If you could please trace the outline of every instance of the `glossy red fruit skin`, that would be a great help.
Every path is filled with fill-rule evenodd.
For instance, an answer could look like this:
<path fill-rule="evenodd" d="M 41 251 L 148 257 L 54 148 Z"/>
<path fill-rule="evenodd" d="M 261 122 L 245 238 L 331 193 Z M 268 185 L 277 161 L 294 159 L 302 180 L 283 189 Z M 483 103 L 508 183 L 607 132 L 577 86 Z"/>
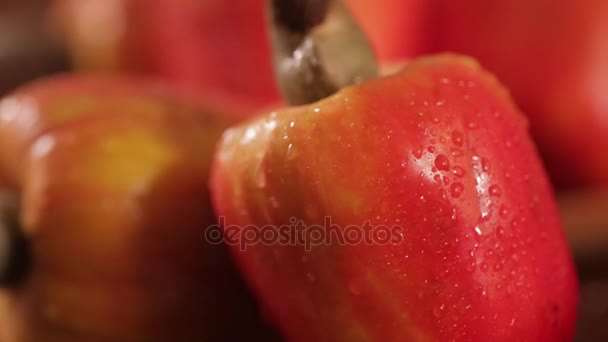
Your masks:
<path fill-rule="evenodd" d="M 214 205 L 235 243 L 235 227 L 274 225 L 292 225 L 294 217 L 306 225 L 323 224 L 328 216 L 337 232 L 350 225 L 387 225 L 403 227 L 402 243 L 381 245 L 328 243 L 317 245 L 307 252 L 302 244 L 256 243 L 243 250 L 234 244 L 232 251 L 244 274 L 276 324 L 289 341 L 567 341 L 573 337 L 578 287 L 572 259 L 562 232 L 551 187 L 527 130 L 527 123 L 502 86 L 469 59 L 448 54 L 416 60 L 398 74 L 345 89 L 319 103 L 279 111 L 237 126 L 223 134 L 212 170 L 211 186 Z"/>
<path fill-rule="evenodd" d="M 581 1 L 563 0 L 534 0 L 495 1 L 473 0 L 458 1 L 438 0 L 432 12 L 434 31 L 428 33 L 430 46 L 425 52 L 450 51 L 472 55 L 493 72 L 510 88 L 516 101 L 529 117 L 532 134 L 546 163 L 549 172 L 556 184 L 569 187 L 578 186 L 608 185 L 608 159 L 603 151 L 608 150 L 608 101 L 604 91 L 608 86 L 608 42 L 605 38 L 608 34 L 608 2 L 600 0 Z"/>

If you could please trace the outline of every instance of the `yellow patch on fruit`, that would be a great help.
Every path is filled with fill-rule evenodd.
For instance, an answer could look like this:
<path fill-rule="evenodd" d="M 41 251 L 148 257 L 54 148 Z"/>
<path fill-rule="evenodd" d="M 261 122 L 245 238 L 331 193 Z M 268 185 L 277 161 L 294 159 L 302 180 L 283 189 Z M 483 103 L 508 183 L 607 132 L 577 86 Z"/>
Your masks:
<path fill-rule="evenodd" d="M 100 139 L 86 149 L 78 156 L 79 162 L 78 169 L 79 175 L 86 176 L 91 184 L 95 184 L 106 191 L 120 191 L 126 189 L 130 189 L 135 192 L 142 191 L 167 169 L 178 157 L 178 151 L 160 135 L 156 132 L 144 129 L 133 129 L 118 135 L 111 135 Z"/>

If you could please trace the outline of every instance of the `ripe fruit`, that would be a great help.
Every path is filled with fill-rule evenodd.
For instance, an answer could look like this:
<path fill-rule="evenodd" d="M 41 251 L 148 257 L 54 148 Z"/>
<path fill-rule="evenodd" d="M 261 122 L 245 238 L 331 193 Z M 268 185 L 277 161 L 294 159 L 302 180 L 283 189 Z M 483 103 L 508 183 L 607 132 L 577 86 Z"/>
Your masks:
<path fill-rule="evenodd" d="M 214 206 L 224 221 L 224 229 L 234 255 L 249 282 L 275 324 L 290 341 L 563 341 L 573 337 L 578 293 L 573 263 L 561 228 L 551 187 L 527 131 L 527 123 L 499 82 L 470 59 L 452 54 L 417 59 L 397 74 L 348 87 L 320 101 L 280 110 L 227 130 L 219 144 L 212 170 L 211 186 Z M 340 6 L 338 1 L 317 2 L 326 7 L 304 13 L 303 26 L 292 25 L 280 11 L 290 12 L 273 1 L 276 51 L 286 57 L 285 46 L 294 48 L 297 55 L 327 56 L 329 49 L 317 39 L 343 33 Z M 338 83 L 326 66 L 300 60 L 304 70 L 283 70 L 282 84 L 293 75 L 311 75 L 325 90 Z M 305 98 L 292 87 L 282 86 L 291 103 Z M 311 78 L 291 79 L 310 86 Z M 339 48 L 338 55 L 352 55 Z M 292 1 L 293 8 L 305 1 Z M 285 44 L 293 40 L 302 45 Z"/>
<path fill-rule="evenodd" d="M 28 85 L 0 101 L 0 166 L 5 179 L 4 190 L 16 192 L 21 209 L 18 215 L 21 233 L 28 240 L 31 251 L 31 266 L 25 279 L 0 293 L 0 340 L 5 341 L 153 341 L 235 340 L 265 335 L 254 307 L 233 268 L 224 246 L 210 244 L 205 239 L 205 228 L 215 223 L 215 218 L 209 204 L 207 185 L 208 169 L 216 140 L 228 123 L 193 99 L 158 84 L 126 78 L 94 78 L 86 76 L 60 76 Z"/>
<path fill-rule="evenodd" d="M 251 115 L 261 109 L 281 103 L 270 61 L 270 50 L 264 7 L 266 0 L 229 1 L 211 0 L 59 0 L 57 8 L 59 22 L 77 67 L 86 70 L 118 70 L 155 75 L 189 87 L 199 89 L 207 95 L 212 94 L 220 106 L 233 108 L 237 112 Z M 347 4 L 369 37 L 380 59 L 386 62 L 393 62 L 418 54 L 423 45 L 428 5 L 421 0 L 383 0 L 371 2 L 366 0 L 347 0 Z"/>
<path fill-rule="evenodd" d="M 391 62 L 400 61 L 406 58 L 411 58 L 421 53 L 426 41 L 428 20 L 430 9 L 429 2 L 422 0 L 346 0 L 345 2 L 351 10 L 354 16 L 361 25 L 362 30 L 366 33 L 380 61 Z"/>
<path fill-rule="evenodd" d="M 403 226 L 403 242 L 393 245 L 318 245 L 308 253 L 303 245 L 251 245 L 246 251 L 232 250 L 250 282 L 287 338 L 293 341 L 343 341 L 364 340 L 381 341 L 470 339 L 501 341 L 525 340 L 546 341 L 568 339 L 573 333 L 577 299 L 574 269 L 560 226 L 550 186 L 526 130 L 526 123 L 501 87 L 470 60 L 449 55 L 415 61 L 397 75 L 344 90 L 321 102 L 274 113 L 227 131 L 220 145 L 213 170 L 212 186 L 217 212 L 232 226 L 290 225 L 292 217 L 309 225 L 323 225 L 326 217 L 339 227 L 373 225 Z"/>
<path fill-rule="evenodd" d="M 278 102 L 279 96 L 274 81 L 269 55 L 269 47 L 265 26 L 263 0 L 231 1 L 213 0 L 60 0 L 57 7 L 58 20 L 72 52 L 76 66 L 81 69 L 94 70 L 119 70 L 156 76 L 186 87 L 195 89 L 214 101 L 222 108 L 230 108 L 239 113 L 253 112 Z"/>
<path fill-rule="evenodd" d="M 567 186 L 596 185 L 608 186 L 608 160 L 603 153 L 608 147 L 608 103 L 605 91 L 608 85 L 608 43 L 605 38 L 608 34 L 608 2 L 601 0 L 582 1 L 562 0 L 524 0 L 502 1 L 469 0 L 459 1 L 439 0 L 433 14 L 434 22 L 433 46 L 427 51 L 453 51 L 472 55 L 493 72 L 509 87 L 515 99 L 529 117 L 531 130 L 548 167 L 549 172 L 557 184 Z"/>

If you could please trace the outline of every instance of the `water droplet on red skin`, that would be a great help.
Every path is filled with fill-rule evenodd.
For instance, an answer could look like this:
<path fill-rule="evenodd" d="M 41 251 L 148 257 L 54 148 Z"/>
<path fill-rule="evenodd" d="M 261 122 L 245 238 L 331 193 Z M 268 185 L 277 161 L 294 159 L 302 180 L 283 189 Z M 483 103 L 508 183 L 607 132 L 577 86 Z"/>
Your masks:
<path fill-rule="evenodd" d="M 457 146 L 462 146 L 463 144 L 463 137 L 462 133 L 458 132 L 459 131 L 454 131 L 452 134 L 452 142 Z"/>
<path fill-rule="evenodd" d="M 439 154 L 435 159 L 435 160 L 434 164 L 437 169 L 443 171 L 449 171 L 450 167 L 450 165 L 448 157 L 442 154 Z"/>
<path fill-rule="evenodd" d="M 457 182 L 458 183 L 453 183 L 450 189 L 453 197 L 456 198 L 460 197 L 462 193 L 464 190 L 464 184 Z"/>

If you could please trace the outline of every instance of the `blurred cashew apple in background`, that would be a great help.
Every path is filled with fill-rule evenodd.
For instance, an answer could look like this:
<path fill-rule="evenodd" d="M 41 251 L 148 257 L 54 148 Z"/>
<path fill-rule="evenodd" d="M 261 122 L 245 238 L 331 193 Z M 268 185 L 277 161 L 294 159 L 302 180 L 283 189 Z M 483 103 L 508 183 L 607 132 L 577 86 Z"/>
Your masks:
<path fill-rule="evenodd" d="M 231 1 L 217 0 L 56 0 L 55 21 L 66 42 L 76 68 L 85 70 L 126 72 L 151 75 L 170 81 L 181 86 L 198 90 L 224 108 L 229 107 L 238 112 L 252 114 L 258 109 L 271 105 L 280 100 L 273 76 L 269 55 L 269 45 L 265 32 L 264 0 Z"/>
<path fill-rule="evenodd" d="M 66 43 L 75 67 L 80 70 L 117 71 L 153 75 L 213 96 L 215 101 L 231 108 L 243 115 L 250 116 L 263 109 L 277 106 L 281 101 L 274 79 L 266 21 L 265 0 L 228 1 L 222 0 L 56 0 L 55 21 Z M 426 20 L 429 6 L 424 0 L 347 0 L 346 4 L 361 24 L 382 62 L 394 62 L 418 54 L 424 46 Z"/>
<path fill-rule="evenodd" d="M 215 143 L 229 122 L 229 115 L 220 116 L 189 96 L 152 82 L 137 81 L 124 77 L 97 77 L 65 75 L 38 81 L 21 88 L 0 101 L 0 165 L 3 195 L 3 217 L 13 216 L 0 224 L 0 256 L 6 274 L 15 255 L 29 255 L 29 262 L 20 271 L 21 277 L 5 277 L 0 287 L 0 342 L 38 341 L 235 341 L 243 338 L 269 340 L 266 329 L 259 321 L 256 308 L 233 268 L 224 246 L 205 242 L 206 229 L 216 222 L 210 206 L 207 185 L 208 170 Z M 17 245 L 15 235 L 26 243 Z M 15 251 L 26 246 L 29 253 Z"/>

